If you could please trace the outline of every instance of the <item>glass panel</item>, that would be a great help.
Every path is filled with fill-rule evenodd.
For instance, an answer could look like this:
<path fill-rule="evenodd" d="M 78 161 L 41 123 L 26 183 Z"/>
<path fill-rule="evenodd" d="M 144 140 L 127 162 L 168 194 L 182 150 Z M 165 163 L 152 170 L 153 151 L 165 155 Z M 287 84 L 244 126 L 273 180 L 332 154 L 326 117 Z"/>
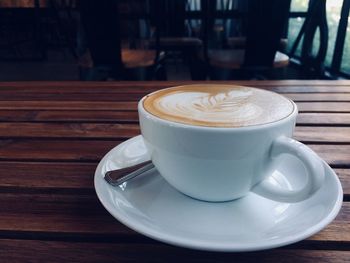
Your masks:
<path fill-rule="evenodd" d="M 328 47 L 325 63 L 327 67 L 330 67 L 331 65 L 334 49 L 339 22 L 340 18 L 341 9 L 343 1 L 344 0 L 328 0 L 326 4 L 327 12 L 327 19 L 329 32 Z"/>
<path fill-rule="evenodd" d="M 343 55 L 342 59 L 341 68 L 340 70 L 348 74 L 350 74 L 350 24 L 348 20 L 348 25 L 346 33 L 346 37 L 344 47 Z"/>
<path fill-rule="evenodd" d="M 201 20 L 199 19 L 189 19 L 185 21 L 188 33 L 188 36 L 193 37 L 199 37 L 201 32 Z M 196 11 L 200 11 L 201 9 L 201 0 L 187 0 L 186 6 L 186 10 L 187 12 Z"/>
<path fill-rule="evenodd" d="M 292 0 L 291 5 L 291 11 L 294 12 L 306 12 L 307 10 L 309 1 L 307 0 Z"/>
<path fill-rule="evenodd" d="M 320 32 L 319 28 L 317 28 L 315 34 L 313 42 L 313 44 L 312 48 L 311 53 L 313 57 L 317 57 L 317 54 L 319 50 L 320 46 Z"/>
<path fill-rule="evenodd" d="M 301 27 L 302 26 L 304 22 L 304 18 L 300 18 L 293 18 L 289 19 L 288 38 L 288 50 L 290 51 L 296 39 L 296 38 L 300 31 Z M 300 40 L 302 41 L 300 41 L 297 49 L 294 55 L 297 56 L 301 56 L 301 48 L 303 39 Z"/>
<path fill-rule="evenodd" d="M 338 27 L 340 16 L 341 8 L 343 0 L 328 0 L 326 3 L 327 20 L 329 33 L 328 48 L 325 61 L 325 65 L 329 67 L 331 64 Z M 304 19 L 300 18 L 293 18 L 289 20 L 288 43 L 288 50 L 290 50 L 297 36 L 304 21 Z M 292 0 L 292 11 L 306 11 L 308 4 L 309 0 Z M 319 38 L 319 32 L 316 32 L 313 45 L 314 45 L 312 52 L 315 56 L 320 45 Z M 302 41 L 301 41 L 295 54 L 296 56 L 300 56 Z"/>

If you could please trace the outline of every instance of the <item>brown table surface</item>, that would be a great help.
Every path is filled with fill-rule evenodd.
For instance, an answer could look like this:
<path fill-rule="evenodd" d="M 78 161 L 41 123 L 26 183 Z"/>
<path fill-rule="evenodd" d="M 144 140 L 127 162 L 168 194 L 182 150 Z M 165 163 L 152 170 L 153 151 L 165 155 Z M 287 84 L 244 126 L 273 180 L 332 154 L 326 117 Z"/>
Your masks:
<path fill-rule="evenodd" d="M 350 262 L 350 81 L 253 81 L 249 82 L 229 82 L 269 89 L 279 92 L 292 99 L 298 104 L 300 113 L 295 134 L 295 138 L 307 144 L 313 149 L 334 168 L 342 183 L 344 192 L 344 201 L 342 209 L 336 219 L 321 232 L 305 240 L 286 247 L 261 252 L 247 253 L 218 253 L 197 251 L 166 245 L 143 236 L 127 228 L 112 217 L 102 206 L 96 196 L 93 185 L 94 171 L 101 157 L 113 147 L 131 137 L 139 134 L 139 130 L 136 103 L 145 94 L 161 88 L 191 82 L 106 82 L 102 83 L 76 82 L 26 82 L 0 83 L 0 262 L 113 262 L 138 261 L 160 262 L 175 261 L 183 262 L 186 258 L 196 262 L 220 261 L 277 262 Z"/>
<path fill-rule="evenodd" d="M 35 7 L 35 1 L 37 0 L 0 0 L 0 8 L 31 8 Z M 46 6 L 47 5 L 47 1 L 45 0 L 39 0 L 38 3 L 40 7 Z"/>

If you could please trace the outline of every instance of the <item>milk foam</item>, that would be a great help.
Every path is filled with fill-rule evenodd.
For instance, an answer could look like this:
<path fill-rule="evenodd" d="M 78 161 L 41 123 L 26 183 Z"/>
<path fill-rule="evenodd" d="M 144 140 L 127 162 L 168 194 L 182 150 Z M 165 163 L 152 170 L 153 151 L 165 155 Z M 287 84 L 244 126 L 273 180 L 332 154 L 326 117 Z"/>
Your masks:
<path fill-rule="evenodd" d="M 291 101 L 278 94 L 263 90 L 251 88 L 226 85 L 190 85 L 171 88 L 163 90 L 153 93 L 147 97 L 144 102 L 144 108 L 152 114 L 164 119 L 177 122 L 194 125 L 218 127 L 238 127 L 262 124 L 277 121 L 287 116 L 292 113 L 294 107 Z"/>

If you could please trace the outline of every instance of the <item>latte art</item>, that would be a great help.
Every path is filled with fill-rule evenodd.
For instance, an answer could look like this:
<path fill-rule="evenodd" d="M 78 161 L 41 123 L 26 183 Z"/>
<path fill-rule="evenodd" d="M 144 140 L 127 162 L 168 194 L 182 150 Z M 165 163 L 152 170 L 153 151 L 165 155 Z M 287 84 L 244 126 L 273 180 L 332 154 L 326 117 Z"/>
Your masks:
<path fill-rule="evenodd" d="M 151 94 L 144 99 L 144 107 L 147 111 L 156 116 L 168 120 L 193 125 L 217 127 L 240 127 L 267 123 L 276 121 L 285 117 L 292 113 L 293 109 L 293 105 L 291 101 L 278 94 L 267 91 L 252 88 L 224 85 L 190 85 L 171 88 L 159 91 Z"/>
<path fill-rule="evenodd" d="M 178 93 L 165 95 L 162 99 L 157 101 L 156 107 L 161 110 L 166 114 L 176 116 L 180 118 L 184 116 L 189 119 L 204 122 L 210 122 L 217 123 L 215 122 L 225 123 L 234 121 L 236 122 L 251 119 L 261 115 L 263 111 L 260 107 L 249 102 L 244 105 L 244 100 L 247 98 L 248 94 L 243 94 L 235 100 L 232 98 L 236 95 L 232 91 L 226 94 L 221 93 L 214 95 L 202 92 L 194 92 Z"/>

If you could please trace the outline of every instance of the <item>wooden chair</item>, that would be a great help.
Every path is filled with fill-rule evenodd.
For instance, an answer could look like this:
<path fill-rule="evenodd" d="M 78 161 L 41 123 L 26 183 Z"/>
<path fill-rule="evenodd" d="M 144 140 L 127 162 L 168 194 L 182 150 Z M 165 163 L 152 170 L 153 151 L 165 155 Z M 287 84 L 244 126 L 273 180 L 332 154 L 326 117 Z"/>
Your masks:
<path fill-rule="evenodd" d="M 328 28 L 326 10 L 326 0 L 310 0 L 308 9 L 307 16 L 295 41 L 291 49 L 290 56 L 294 55 L 299 44 L 303 36 L 303 40 L 301 50 L 301 77 L 307 79 L 314 79 L 325 78 L 325 59 L 327 54 L 328 42 Z M 316 34 L 317 28 L 319 31 L 319 43 L 317 52 L 313 51 L 314 43 L 316 38 Z"/>
<path fill-rule="evenodd" d="M 225 50 L 219 49 L 217 50 L 208 50 L 209 61 L 210 65 L 220 68 L 229 69 L 244 69 L 245 65 L 246 49 L 229 49 Z M 280 68 L 288 66 L 289 62 L 289 57 L 285 54 L 277 51 L 274 58 L 272 68 Z"/>
<path fill-rule="evenodd" d="M 84 31 L 86 37 L 89 53 L 82 56 L 82 63 L 79 65 L 84 65 L 95 68 L 100 73 L 94 74 L 87 79 L 99 79 L 99 80 L 111 78 L 116 79 L 130 79 L 149 80 L 157 78 L 164 79 L 165 75 L 161 62 L 164 56 L 164 52 L 160 52 L 159 45 L 159 40 L 156 40 L 156 49 L 149 49 L 133 48 L 129 46 L 125 47 L 123 44 L 122 37 L 119 0 L 107 0 L 101 1 L 89 0 L 85 0 L 80 2 L 81 17 Z"/>
<path fill-rule="evenodd" d="M 160 25 L 160 39 L 159 41 L 160 49 L 169 53 L 174 52 L 180 52 L 189 64 L 192 79 L 196 80 L 200 79 L 197 66 L 199 54 L 202 50 L 203 45 L 202 41 L 199 37 L 191 35 L 188 31 L 191 31 L 190 26 L 186 22 L 185 14 L 187 6 L 190 0 L 154 0 L 149 2 L 151 3 L 153 12 L 153 17 L 157 17 L 161 21 Z"/>
<path fill-rule="evenodd" d="M 228 37 L 227 40 L 227 45 L 229 48 L 236 49 L 245 49 L 246 47 L 246 37 L 242 36 L 238 36 L 240 37 Z M 281 38 L 279 43 L 278 50 L 284 53 L 287 49 L 288 43 L 288 39 L 286 38 Z"/>
<path fill-rule="evenodd" d="M 266 78 L 271 70 L 275 68 L 282 68 L 288 66 L 289 62 L 289 57 L 285 54 L 277 50 L 281 44 L 281 38 L 285 24 L 287 20 L 290 4 L 290 0 L 248 0 L 248 10 L 245 16 L 246 37 L 242 38 L 232 38 L 226 40 L 226 47 L 218 49 L 210 48 L 206 45 L 206 53 L 204 57 L 208 63 L 210 79 L 234 79 Z M 231 47 L 238 43 L 238 48 Z"/>

